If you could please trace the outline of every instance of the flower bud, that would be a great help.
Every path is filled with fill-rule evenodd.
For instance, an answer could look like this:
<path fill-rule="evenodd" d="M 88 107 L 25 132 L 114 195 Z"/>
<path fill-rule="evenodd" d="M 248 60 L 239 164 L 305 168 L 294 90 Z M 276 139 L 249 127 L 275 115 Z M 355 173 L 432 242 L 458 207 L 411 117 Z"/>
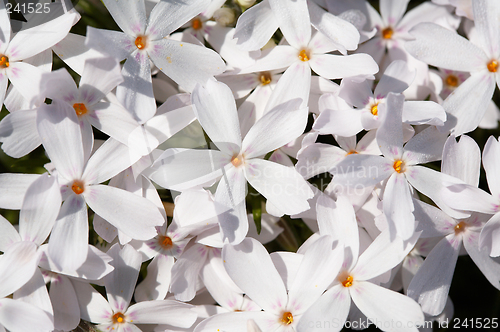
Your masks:
<path fill-rule="evenodd" d="M 214 12 L 213 18 L 218 22 L 216 23 L 218 23 L 224 26 L 225 26 L 229 25 L 233 23 L 235 19 L 235 14 L 233 10 L 229 8 L 220 8 Z"/>
<path fill-rule="evenodd" d="M 257 0 L 236 0 L 237 3 L 242 7 L 247 8 L 252 6 L 256 1 Z"/>

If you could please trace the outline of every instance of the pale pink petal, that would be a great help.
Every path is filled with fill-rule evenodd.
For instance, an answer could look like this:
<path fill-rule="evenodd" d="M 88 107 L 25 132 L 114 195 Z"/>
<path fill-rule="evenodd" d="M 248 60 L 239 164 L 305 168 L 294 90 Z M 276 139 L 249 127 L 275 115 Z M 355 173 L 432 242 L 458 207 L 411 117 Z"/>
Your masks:
<path fill-rule="evenodd" d="M 43 77 L 45 84 L 43 84 L 41 91 L 42 94 L 51 99 L 58 99 L 66 102 L 72 105 L 77 101 L 79 92 L 74 80 L 66 69 L 63 68 L 58 70 L 54 71 L 49 74 L 44 74 Z"/>
<path fill-rule="evenodd" d="M 128 57 L 123 67 L 122 72 L 124 82 L 116 88 L 116 96 L 122 105 L 142 124 L 153 117 L 156 111 L 156 104 L 153 92 L 150 61 L 146 55 L 135 52 Z"/>
<path fill-rule="evenodd" d="M 66 199 L 61 208 L 59 216 L 52 230 L 49 242 L 48 254 L 53 262 L 60 270 L 64 269 L 70 271 L 78 269 L 86 259 L 88 251 L 88 222 L 87 207 L 85 200 L 82 196 L 72 194 Z"/>
<path fill-rule="evenodd" d="M 498 168 L 500 164 L 500 144 L 494 136 L 490 136 L 484 147 L 483 154 L 483 166 L 485 170 L 488 183 L 488 187 L 494 197 L 500 198 L 500 178 L 498 174 Z M 470 154 L 467 154 L 467 158 L 469 158 Z M 479 173 L 479 166 L 477 170 Z M 476 144 L 477 149 L 479 149 Z M 477 159 L 474 161 L 478 161 Z"/>
<path fill-rule="evenodd" d="M 133 36 L 145 32 L 146 24 L 146 11 L 144 1 L 127 0 L 119 3 L 113 0 L 103 0 L 103 2 L 116 23 L 126 34 Z"/>
<path fill-rule="evenodd" d="M 488 214 L 493 214 L 497 212 L 499 207 L 497 198 L 492 196 L 480 188 L 456 181 L 450 183 L 446 182 L 440 192 L 438 193 L 445 204 L 454 209 L 465 211 L 475 211 Z"/>
<path fill-rule="evenodd" d="M 161 39 L 151 42 L 153 50 L 148 53 L 155 65 L 159 69 L 188 92 L 192 92 L 196 84 L 205 85 L 207 81 L 215 75 L 221 74 L 225 69 L 225 63 L 216 52 L 208 48 L 184 42 L 180 42 L 169 39 Z"/>
<path fill-rule="evenodd" d="M 414 211 L 415 218 L 418 223 L 417 231 L 422 231 L 421 238 L 437 237 L 444 236 L 454 232 L 454 229 L 457 224 L 455 220 L 438 208 L 434 206 L 415 199 L 413 201 L 415 210 Z"/>
<path fill-rule="evenodd" d="M 28 188 L 40 175 L 38 174 L 20 174 L 4 173 L 0 175 L 0 186 L 2 189 L 2 193 L 0 196 L 0 208 L 6 209 L 19 210 L 21 209 L 25 194 Z"/>
<path fill-rule="evenodd" d="M 391 237 L 390 232 L 386 230 L 379 235 L 360 256 L 356 265 L 352 271 L 353 277 L 358 280 L 369 280 L 386 272 L 393 268 L 403 261 L 406 256 L 414 246 L 419 236 L 419 233 L 415 234 L 407 241 L 403 241 L 399 236 Z"/>
<path fill-rule="evenodd" d="M 479 249 L 478 244 L 479 237 L 477 232 L 472 231 L 464 233 L 463 242 L 465 248 L 467 252 L 473 261 L 483 274 L 488 280 L 495 288 L 500 289 L 500 282 L 498 276 L 500 273 L 500 266 L 499 261 L 490 257 L 488 251 Z"/>
<path fill-rule="evenodd" d="M 408 287 L 408 296 L 417 301 L 422 306 L 422 310 L 427 314 L 434 316 L 440 314 L 443 310 L 447 299 L 450 286 L 462 241 L 453 232 L 440 241 L 432 250 L 427 257 Z"/>
<path fill-rule="evenodd" d="M 54 325 L 56 329 L 63 330 L 71 330 L 76 328 L 80 321 L 80 309 L 74 288 L 69 278 L 63 275 L 59 275 L 54 279 L 52 280 L 49 293 L 51 302 L 54 310 Z"/>
<path fill-rule="evenodd" d="M 44 278 L 40 269 L 36 269 L 34 274 L 30 280 L 24 285 L 19 289 L 13 293 L 13 299 L 19 301 L 25 302 L 33 305 L 41 309 L 47 313 L 52 319 L 54 313 L 49 295 Z"/>
<path fill-rule="evenodd" d="M 385 111 L 381 115 L 381 125 L 377 131 L 376 135 L 378 144 L 382 153 L 387 157 L 396 160 L 401 158 L 403 153 L 403 138 L 402 115 L 404 100 L 404 95 L 389 93 L 385 106 Z"/>
<path fill-rule="evenodd" d="M 2 325 L 10 331 L 29 332 L 36 332 L 49 331 L 53 330 L 54 326 L 52 319 L 41 309 L 31 304 L 22 301 L 18 301 L 8 298 L 2 298 L 0 301 L 0 324 Z M 22 317 L 22 319 L 18 318 Z"/>
<path fill-rule="evenodd" d="M 160 144 L 162 143 L 187 126 L 196 119 L 193 106 L 189 105 L 171 110 L 163 113 L 160 112 L 162 108 L 161 106 L 158 110 L 158 114 L 146 122 L 144 126 L 149 132 L 153 133 Z"/>
<path fill-rule="evenodd" d="M 370 78 L 376 73 L 378 72 L 379 68 L 377 64 L 371 56 L 367 54 L 338 55 L 324 54 L 314 54 L 309 61 L 312 70 L 320 76 L 329 79 L 336 79 L 349 77 Z"/>
<path fill-rule="evenodd" d="M 83 72 L 79 83 L 80 93 L 80 100 L 84 102 L 88 105 L 93 105 L 102 99 L 118 85 L 123 82 L 123 78 L 121 74 L 121 70 L 119 62 L 115 58 L 107 57 L 99 57 L 101 58 L 88 59 L 86 60 Z"/>
<path fill-rule="evenodd" d="M 1 3 L 0 6 L 0 29 L 1 33 L 0 38 L 0 53 L 4 53 L 10 41 L 11 37 L 11 26 L 9 16 L 7 10 L 5 6 L 5 3 Z"/>
<path fill-rule="evenodd" d="M 389 179 L 385 188 L 383 200 L 383 209 L 391 230 L 394 231 L 405 240 L 409 238 L 413 235 L 416 226 L 413 211 L 414 209 L 409 185 L 404 174 L 394 173 Z"/>
<path fill-rule="evenodd" d="M 39 98 L 38 96 L 40 92 L 42 79 L 42 70 L 26 62 L 11 62 L 10 65 L 6 71 L 9 79 L 14 86 L 31 105 Z"/>
<path fill-rule="evenodd" d="M 227 240 L 233 244 L 239 243 L 246 237 L 248 230 L 248 224 L 246 214 L 246 207 L 245 198 L 247 194 L 247 185 L 243 169 L 240 167 L 228 167 L 223 173 L 215 194 L 215 201 L 222 205 L 220 213 L 217 218 L 220 228 L 223 241 Z"/>
<path fill-rule="evenodd" d="M 380 0 L 380 12 L 381 16 L 385 23 L 390 25 L 394 25 L 400 21 L 406 11 L 409 0 Z"/>
<path fill-rule="evenodd" d="M 14 226 L 6 219 L 2 216 L 0 214 L 0 251 L 4 252 L 14 243 L 22 241 L 18 232 Z"/>
<path fill-rule="evenodd" d="M 247 325 L 249 320 L 253 320 L 261 331 L 276 331 L 276 329 L 283 326 L 280 322 L 278 316 L 262 311 L 250 311 L 246 312 L 237 312 L 221 313 L 208 318 L 204 320 L 196 326 L 195 332 L 208 331 L 218 331 L 236 332 L 247 331 Z"/>
<path fill-rule="evenodd" d="M 325 321 L 325 317 L 328 317 L 328 323 L 333 322 L 328 330 L 333 332 L 341 330 L 347 318 L 351 304 L 351 298 L 348 289 L 340 284 L 338 284 L 327 291 L 313 304 L 309 308 L 301 317 L 297 327 L 297 331 L 324 331 L 323 324 L 318 326 L 317 322 L 321 322 Z"/>
<path fill-rule="evenodd" d="M 282 311 L 286 306 L 288 299 L 286 290 L 282 280 L 272 262 L 266 249 L 256 239 L 248 238 L 238 245 L 234 246 L 226 244 L 223 249 L 222 256 L 226 270 L 237 286 L 241 288 L 247 295 L 267 312 L 282 316 Z M 261 280 L 267 280 L 263 284 Z"/>
<path fill-rule="evenodd" d="M 10 61 L 24 60 L 25 59 L 33 56 L 51 47 L 65 37 L 79 16 L 77 13 L 67 13 L 44 23 L 31 28 L 22 30 L 14 36 L 5 52 Z M 29 48 L 25 46 L 29 44 Z"/>
<path fill-rule="evenodd" d="M 331 39 L 342 54 L 346 54 L 348 49 L 351 51 L 356 49 L 360 39 L 360 35 L 356 27 L 347 21 L 340 18 L 322 9 L 313 1 L 308 1 L 308 6 L 310 18 L 312 26 Z"/>
<path fill-rule="evenodd" d="M 287 214 L 296 214 L 308 210 L 310 207 L 307 200 L 313 197 L 314 195 L 308 184 L 296 170 L 279 164 L 264 160 L 258 159 L 248 160 L 245 170 L 245 177 L 252 186 L 265 197 L 277 208 Z"/>
<path fill-rule="evenodd" d="M 326 195 L 320 195 L 316 205 L 318 223 L 320 234 L 325 235 L 327 234 L 332 236 L 334 240 L 339 241 L 340 244 L 344 246 L 345 260 L 348 260 L 347 268 L 355 264 L 359 254 L 359 244 L 358 225 L 353 206 L 345 196 L 338 196 L 337 200 L 335 201 Z"/>
<path fill-rule="evenodd" d="M 407 144 L 404 147 L 403 159 L 407 165 L 422 164 L 434 161 L 440 160 L 442 155 L 443 147 L 447 138 L 447 133 L 442 133 L 435 126 L 430 126 L 420 132 L 409 140 Z"/>
<path fill-rule="evenodd" d="M 391 63 L 385 70 L 380 80 L 375 89 L 374 94 L 377 98 L 384 97 L 390 92 L 397 93 L 401 93 L 408 88 L 413 81 L 415 77 L 416 72 L 410 69 L 406 61 L 396 60 Z"/>
<path fill-rule="evenodd" d="M 81 319 L 95 323 L 108 323 L 112 320 L 113 310 L 106 299 L 86 281 L 81 281 L 73 280 L 72 283 L 75 290 L 80 308 Z"/>
<path fill-rule="evenodd" d="M 86 59 L 90 59 L 102 56 L 102 53 L 90 48 L 85 45 L 85 36 L 80 35 L 71 33 L 67 33 L 69 34 L 62 40 L 53 46 L 52 49 L 56 55 L 60 58 L 73 70 L 80 75 L 82 75 L 84 70 L 84 64 Z"/>
<path fill-rule="evenodd" d="M 62 201 L 60 191 L 59 185 L 56 178 L 45 173 L 32 183 L 28 189 L 20 212 L 19 223 L 19 233 L 23 241 L 31 241 L 40 246 L 46 240 L 57 218 Z"/>
<path fill-rule="evenodd" d="M 141 255 L 131 246 L 127 244 L 120 250 L 120 245 L 116 244 L 106 252 L 113 258 L 111 264 L 114 268 L 112 273 L 105 277 L 104 282 L 106 289 L 108 300 L 111 307 L 115 311 L 125 312 L 130 303 L 138 276 L 142 260 L 141 259 Z"/>
<path fill-rule="evenodd" d="M 483 49 L 487 50 L 490 56 L 497 56 L 500 52 L 500 30 L 497 19 L 500 14 L 500 7 L 498 2 L 492 1 L 478 0 L 480 1 L 472 1 L 472 6 L 474 18 L 475 26 L 477 30 L 478 42 Z"/>
<path fill-rule="evenodd" d="M 0 258 L 0 297 L 2 298 L 11 294 L 29 281 L 35 272 L 39 258 L 39 255 L 36 253 L 37 249 L 35 244 L 31 242 L 22 241 L 11 244 L 8 249 Z"/>
<path fill-rule="evenodd" d="M 256 60 L 254 64 L 247 67 L 238 72 L 240 74 L 259 72 L 273 70 L 277 70 L 284 69 L 290 66 L 299 60 L 299 53 L 300 51 L 293 47 L 288 45 L 279 45 L 264 51 L 259 59 Z"/>
<path fill-rule="evenodd" d="M 258 3 L 247 10 L 240 16 L 237 22 L 234 36 L 237 40 L 237 45 L 243 49 L 249 51 L 257 50 L 263 47 L 270 39 L 279 26 L 268 1 L 263 1 L 262 3 Z"/>
<path fill-rule="evenodd" d="M 163 224 L 164 220 L 155 204 L 147 199 L 121 189 L 103 185 L 93 185 L 86 188 L 84 193 L 86 201 L 90 208 L 121 231 L 134 239 L 143 240 L 147 240 L 153 237 L 157 234 L 155 227 Z"/>
<path fill-rule="evenodd" d="M 441 172 L 422 166 L 410 166 L 406 173 L 406 178 L 413 188 L 414 188 L 431 199 L 441 210 L 450 216 L 457 219 L 469 217 L 471 213 L 468 213 L 457 211 L 449 207 L 446 202 L 446 195 L 441 195 L 441 193 L 445 188 L 445 183 L 457 183 L 461 182 L 460 180 Z"/>
<path fill-rule="evenodd" d="M 173 266 L 172 271 L 172 279 L 170 288 L 170 292 L 174 294 L 175 298 L 180 301 L 189 301 L 193 299 L 196 293 L 196 284 L 198 281 L 200 272 L 203 266 L 206 262 L 208 252 L 205 246 L 196 244 L 185 250 Z"/>
<path fill-rule="evenodd" d="M 239 119 L 242 138 L 244 138 L 250 129 L 263 115 L 267 106 L 270 97 L 273 91 L 274 86 L 270 86 L 271 84 L 266 85 L 258 85 L 255 89 L 245 100 L 238 108 L 238 115 Z M 247 75 L 253 75 L 252 73 Z"/>
<path fill-rule="evenodd" d="M 294 314 L 298 315 L 305 312 L 315 302 L 316 302 L 331 283 L 334 276 L 337 275 L 342 266 L 344 258 L 344 252 L 340 246 L 332 250 L 332 246 L 334 242 L 331 236 L 327 235 L 321 237 L 310 246 L 306 251 L 298 272 L 288 293 L 289 299 L 287 306 L 288 309 L 292 309 Z"/>
<path fill-rule="evenodd" d="M 204 130 L 210 138 L 214 144 L 218 146 L 221 151 L 231 156 L 240 152 L 241 144 L 241 137 L 236 106 L 231 90 L 225 84 L 217 82 L 213 80 L 209 80 L 206 84 L 205 88 L 199 85 L 194 90 L 192 96 L 192 100 L 194 107 L 194 112 Z"/>
<path fill-rule="evenodd" d="M 480 173 L 481 153 L 479 147 L 473 139 L 466 135 L 462 135 L 458 143 L 454 135 L 450 135 L 443 148 L 441 168 L 441 172 L 457 178 L 472 186 L 478 186 Z M 483 162 L 486 170 L 488 169 L 487 162 L 487 153 L 483 157 Z M 489 139 L 484 148 L 485 153 L 490 148 L 490 141 Z M 495 176 L 496 171 L 491 174 Z M 486 171 L 487 177 L 488 179 L 488 171 Z"/>
<path fill-rule="evenodd" d="M 171 275 L 171 270 L 174 263 L 174 259 L 173 256 L 169 256 L 157 254 L 149 264 L 147 268 L 147 274 L 143 281 L 137 285 L 134 295 L 134 297 L 137 302 L 157 300 L 163 300 L 165 297 L 170 287 Z"/>
<path fill-rule="evenodd" d="M 284 0 L 269 0 L 269 4 L 276 20 L 284 36 L 289 44 L 296 48 L 305 47 L 309 42 L 311 35 L 310 21 L 308 8 L 306 0 L 299 0 L 291 2 Z"/>
<path fill-rule="evenodd" d="M 269 111 L 260 119 L 255 124 L 248 132 L 243 141 L 241 148 L 244 158 L 253 158 L 263 156 L 269 152 L 277 149 L 297 138 L 304 132 L 307 122 L 308 112 L 307 108 L 301 108 L 302 99 L 294 99 L 287 102 L 281 103 Z"/>
<path fill-rule="evenodd" d="M 51 160 L 55 164 L 58 174 L 67 180 L 72 180 L 80 178 L 82 174 L 84 162 L 82 137 L 80 131 L 77 116 L 73 109 L 63 102 L 54 102 L 50 105 L 42 106 L 37 113 L 37 125 L 39 133 L 45 149 Z"/>
<path fill-rule="evenodd" d="M 305 108 L 308 103 L 311 86 L 311 71 L 309 65 L 306 63 L 301 61 L 297 61 L 290 66 L 280 78 L 271 95 L 268 101 L 264 112 L 267 112 L 280 104 L 297 98 L 302 100 L 301 108 Z"/>
<path fill-rule="evenodd" d="M 347 156 L 334 167 L 330 172 L 335 175 L 333 182 L 347 186 L 359 188 L 364 188 L 372 186 L 386 179 L 394 173 L 393 162 L 384 157 L 372 155 L 351 154 Z"/>
<path fill-rule="evenodd" d="M 322 134 L 331 134 L 346 137 L 354 136 L 363 130 L 363 126 L 361 120 L 362 112 L 354 109 L 344 110 L 338 110 L 335 106 L 332 108 L 324 109 L 316 120 L 313 126 L 313 129 L 318 131 Z M 320 103 L 323 98 L 322 96 L 320 99 Z"/>
<path fill-rule="evenodd" d="M 128 57 L 133 52 L 137 50 L 137 48 L 134 43 L 134 38 L 128 35 L 118 31 L 99 29 L 94 28 L 90 26 L 87 26 L 87 37 L 85 41 L 85 45 L 90 48 L 108 54 L 121 61 Z"/>
<path fill-rule="evenodd" d="M 370 317 L 374 322 L 380 324 L 379 327 L 386 331 L 400 331 L 396 324 L 395 328 L 386 327 L 383 322 L 399 321 L 404 326 L 410 326 L 424 323 L 424 315 L 420 307 L 415 301 L 404 295 L 396 292 L 371 283 L 363 281 L 355 282 L 349 289 L 349 292 L 353 301 L 359 309 L 366 317 Z M 416 326 L 412 330 L 417 331 Z"/>
<path fill-rule="evenodd" d="M 320 143 L 316 143 L 308 146 L 300 152 L 297 157 L 298 161 L 295 166 L 296 170 L 306 179 L 322 173 L 328 172 L 346 156 L 346 152 L 338 147 L 332 145 Z"/>
<path fill-rule="evenodd" d="M 497 213 L 486 223 L 481 231 L 479 241 L 479 246 L 482 250 L 487 252 L 490 256 L 495 257 L 500 256 L 500 241 L 498 241 L 498 237 L 500 233 L 500 213 Z"/>
<path fill-rule="evenodd" d="M 36 111 L 28 110 L 19 110 L 5 116 L 0 123 L 0 141 L 3 142 L 2 149 L 6 154 L 14 158 L 19 158 L 28 154 L 40 145 L 41 141 L 36 126 L 36 119 L 37 115 Z"/>
<path fill-rule="evenodd" d="M 169 35 L 191 19 L 205 10 L 207 6 L 207 2 L 203 0 L 185 0 L 181 2 L 162 1 L 158 2 L 151 12 L 149 19 L 148 26 L 146 31 L 148 35 L 155 39 L 160 39 Z M 168 15 L 168 19 L 165 19 L 165 15 Z"/>
<path fill-rule="evenodd" d="M 191 326 L 196 321 L 197 313 L 191 310 L 192 306 L 188 304 L 170 300 L 164 300 L 162 301 L 149 301 L 133 304 L 127 311 L 128 318 L 139 324 L 167 324 L 178 327 L 187 328 Z"/>
<path fill-rule="evenodd" d="M 408 52 L 417 59 L 434 66 L 441 68 L 458 71 L 473 72 L 483 69 L 488 60 L 486 54 L 478 47 L 456 33 L 433 23 L 422 23 L 410 30 L 410 34 L 417 40 L 405 42 L 405 47 Z M 460 54 L 460 57 L 450 57 L 449 54 Z"/>
<path fill-rule="evenodd" d="M 405 123 L 409 123 L 415 125 L 421 125 L 426 124 L 436 126 L 442 126 L 447 118 L 445 111 L 442 106 L 434 102 L 430 101 L 405 101 L 403 108 L 402 121 Z"/>

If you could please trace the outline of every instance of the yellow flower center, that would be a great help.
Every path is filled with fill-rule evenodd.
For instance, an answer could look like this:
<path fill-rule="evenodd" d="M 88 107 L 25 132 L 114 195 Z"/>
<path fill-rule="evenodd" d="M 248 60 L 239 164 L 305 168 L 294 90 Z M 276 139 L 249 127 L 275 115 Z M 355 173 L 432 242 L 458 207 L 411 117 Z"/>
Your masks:
<path fill-rule="evenodd" d="M 173 244 L 172 240 L 170 237 L 166 236 L 159 236 L 159 240 L 158 241 L 161 247 L 165 249 L 169 249 L 172 248 Z"/>
<path fill-rule="evenodd" d="M 354 150 L 349 151 L 346 155 L 357 154 L 358 154 L 358 152 Z"/>
<path fill-rule="evenodd" d="M 447 76 L 445 80 L 446 85 L 453 87 L 457 87 L 459 82 L 457 76 L 451 74 Z"/>
<path fill-rule="evenodd" d="M 394 170 L 398 173 L 401 173 L 405 171 L 405 166 L 403 161 L 401 160 L 396 160 L 393 165 Z"/>
<path fill-rule="evenodd" d="M 120 324 L 125 322 L 125 316 L 120 312 L 118 312 L 112 316 L 112 320 L 114 324 L 120 323 Z"/>
<path fill-rule="evenodd" d="M 487 65 L 488 70 L 491 72 L 497 72 L 499 65 L 498 61 L 494 60 L 491 60 Z"/>
<path fill-rule="evenodd" d="M 464 231 L 467 225 L 466 223 L 462 221 L 463 222 L 458 223 L 454 228 L 455 230 L 455 234 L 458 234 Z"/>
<path fill-rule="evenodd" d="M 75 180 L 72 185 L 71 188 L 74 193 L 78 195 L 82 194 L 84 191 L 84 186 L 83 182 L 79 180 Z"/>
<path fill-rule="evenodd" d="M 308 52 L 304 49 L 300 51 L 298 56 L 300 60 L 304 62 L 309 61 L 309 56 Z"/>
<path fill-rule="evenodd" d="M 73 107 L 75 111 L 78 116 L 81 116 L 87 113 L 88 111 L 84 103 L 75 103 L 73 106 Z"/>
<path fill-rule="evenodd" d="M 9 62 L 9 58 L 7 56 L 1 55 L 0 58 L 0 68 L 8 68 L 10 64 Z"/>
<path fill-rule="evenodd" d="M 136 47 L 140 50 L 143 50 L 147 45 L 147 37 L 142 35 L 141 35 L 136 38 L 135 43 Z"/>
<path fill-rule="evenodd" d="M 271 74 L 268 72 L 261 72 L 259 78 L 262 85 L 266 85 L 270 83 L 271 83 L 272 79 L 271 78 Z"/>
<path fill-rule="evenodd" d="M 239 155 L 234 155 L 231 160 L 231 163 L 236 167 L 240 166 L 243 162 L 243 156 Z"/>
<path fill-rule="evenodd" d="M 282 317 L 281 320 L 281 322 L 285 325 L 291 325 L 289 324 L 293 323 L 293 316 L 291 312 L 285 312 Z"/>
<path fill-rule="evenodd" d="M 388 27 L 382 30 L 382 35 L 383 39 L 391 39 L 393 35 L 394 32 L 392 28 L 390 27 Z"/>
<path fill-rule="evenodd" d="M 377 116 L 378 114 L 378 104 L 375 104 L 371 106 L 370 112 L 371 112 L 373 116 Z"/>
<path fill-rule="evenodd" d="M 191 24 L 193 29 L 195 30 L 199 30 L 201 29 L 203 25 L 201 20 L 198 18 L 194 18 L 196 19 L 193 19 Z"/>
<path fill-rule="evenodd" d="M 349 275 L 344 279 L 346 280 L 342 281 L 342 285 L 345 287 L 351 287 L 353 283 L 353 277 Z"/>

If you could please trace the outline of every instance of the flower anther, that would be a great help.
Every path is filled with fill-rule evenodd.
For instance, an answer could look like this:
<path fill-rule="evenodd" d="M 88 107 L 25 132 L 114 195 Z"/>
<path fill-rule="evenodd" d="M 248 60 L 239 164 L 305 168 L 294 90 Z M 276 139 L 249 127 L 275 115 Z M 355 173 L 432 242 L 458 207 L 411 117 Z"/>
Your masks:
<path fill-rule="evenodd" d="M 78 116 L 81 116 L 87 113 L 88 111 L 84 103 L 75 103 L 73 106 L 73 107 L 75 111 Z"/>
<path fill-rule="evenodd" d="M 159 236 L 158 243 L 159 241 L 160 246 L 164 249 L 168 249 L 172 248 L 173 244 L 172 240 L 170 237 L 166 236 Z"/>
<path fill-rule="evenodd" d="M 342 281 L 342 285 L 345 287 L 351 287 L 353 283 L 353 277 L 349 275 L 344 279 L 346 280 Z"/>
<path fill-rule="evenodd" d="M 457 77 L 457 76 L 450 74 L 445 79 L 445 84 L 452 87 L 457 87 L 459 85 L 459 81 Z"/>
<path fill-rule="evenodd" d="M 289 324 L 293 323 L 293 316 L 291 312 L 285 312 L 282 317 L 281 320 L 281 322 L 285 325 L 291 325 Z"/>
<path fill-rule="evenodd" d="M 497 60 L 490 60 L 492 61 L 488 62 L 487 67 L 490 72 L 497 72 L 498 70 L 499 64 Z"/>
<path fill-rule="evenodd" d="M 298 56 L 301 61 L 306 62 L 310 60 L 310 57 L 308 53 L 305 49 L 302 49 L 299 53 L 299 55 Z"/>
<path fill-rule="evenodd" d="M 191 25 L 194 30 L 199 30 L 201 29 L 203 25 L 201 20 L 198 18 L 196 18 L 192 20 Z"/>
<path fill-rule="evenodd" d="M 266 85 L 270 83 L 271 83 L 272 79 L 271 78 L 271 74 L 268 72 L 261 72 L 259 78 L 262 85 Z"/>
<path fill-rule="evenodd" d="M 393 35 L 394 32 L 392 28 L 390 27 L 388 27 L 382 30 L 382 35 L 383 39 L 391 39 Z"/>
<path fill-rule="evenodd" d="M 3 68 L 8 68 L 10 66 L 9 59 L 7 56 L 1 55 L 0 56 L 0 68 L 5 69 Z"/>
<path fill-rule="evenodd" d="M 125 315 L 119 311 L 112 316 L 112 319 L 113 323 L 117 324 L 118 323 L 120 324 L 125 322 Z"/>
<path fill-rule="evenodd" d="M 373 116 L 377 116 L 378 114 L 378 104 L 375 104 L 371 106 L 370 111 L 371 112 Z"/>
<path fill-rule="evenodd" d="M 352 150 L 350 151 L 345 155 L 357 154 L 359 153 L 355 150 Z"/>
<path fill-rule="evenodd" d="M 74 193 L 78 195 L 82 194 L 84 191 L 84 186 L 83 182 L 79 180 L 75 180 L 72 185 L 71 188 Z"/>
<path fill-rule="evenodd" d="M 240 166 L 243 162 L 243 156 L 241 155 L 234 155 L 231 160 L 231 163 L 236 167 Z"/>
<path fill-rule="evenodd" d="M 136 47 L 140 50 L 142 50 L 146 48 L 147 44 L 147 37 L 142 35 L 140 35 L 136 38 L 135 43 Z"/>
<path fill-rule="evenodd" d="M 467 225 L 463 220 L 462 222 L 458 223 L 454 228 L 455 234 L 458 234 L 464 231 Z"/>
<path fill-rule="evenodd" d="M 405 171 L 405 165 L 403 161 L 401 160 L 396 160 L 393 165 L 394 170 L 398 173 L 401 173 Z"/>

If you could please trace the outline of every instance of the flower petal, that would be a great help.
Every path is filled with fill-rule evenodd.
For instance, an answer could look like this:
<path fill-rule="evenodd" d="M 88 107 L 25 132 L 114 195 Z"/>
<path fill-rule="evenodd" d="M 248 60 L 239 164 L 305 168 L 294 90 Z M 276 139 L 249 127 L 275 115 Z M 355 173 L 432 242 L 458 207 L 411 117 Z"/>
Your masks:
<path fill-rule="evenodd" d="M 146 24 L 146 11 L 144 1 L 126 0 L 119 3 L 113 0 L 103 0 L 103 2 L 116 23 L 126 34 L 133 36 L 145 32 Z"/>
<path fill-rule="evenodd" d="M 92 185 L 87 188 L 84 193 L 87 203 L 92 210 L 121 231 L 134 239 L 143 240 L 147 240 L 152 238 L 157 234 L 155 226 L 161 226 L 164 222 L 163 218 L 155 204 L 147 199 L 121 189 L 103 185 Z"/>
<path fill-rule="evenodd" d="M 0 258 L 0 298 L 8 296 L 28 282 L 34 274 L 39 260 L 39 256 L 36 251 L 37 251 L 36 245 L 31 242 L 22 241 L 13 243 L 8 249 Z"/>
<path fill-rule="evenodd" d="M 301 0 L 290 2 L 286 0 L 269 0 L 269 4 L 276 20 L 284 36 L 289 44 L 294 47 L 297 48 L 305 47 L 309 42 L 311 35 L 310 21 L 308 8 L 306 0 Z"/>
<path fill-rule="evenodd" d="M 249 51 L 257 50 L 263 47 L 271 38 L 279 26 L 268 1 L 263 1 L 262 3 L 258 3 L 247 10 L 239 17 L 236 26 L 234 36 L 237 40 L 237 45 L 243 49 Z"/>
<path fill-rule="evenodd" d="M 191 327 L 197 318 L 197 313 L 191 310 L 192 306 L 188 304 L 170 300 L 164 300 L 160 301 L 149 301 L 137 303 L 133 305 L 127 310 L 127 314 L 135 323 L 142 324 L 167 324 L 178 327 L 185 328 Z"/>
<path fill-rule="evenodd" d="M 226 68 L 225 63 L 216 52 L 208 48 L 197 45 L 184 42 L 180 42 L 170 39 L 161 39 L 151 42 L 153 50 L 148 53 L 150 57 L 156 66 L 169 77 L 187 91 L 191 93 L 197 84 L 205 85 L 207 81 L 215 75 L 221 74 Z"/>

